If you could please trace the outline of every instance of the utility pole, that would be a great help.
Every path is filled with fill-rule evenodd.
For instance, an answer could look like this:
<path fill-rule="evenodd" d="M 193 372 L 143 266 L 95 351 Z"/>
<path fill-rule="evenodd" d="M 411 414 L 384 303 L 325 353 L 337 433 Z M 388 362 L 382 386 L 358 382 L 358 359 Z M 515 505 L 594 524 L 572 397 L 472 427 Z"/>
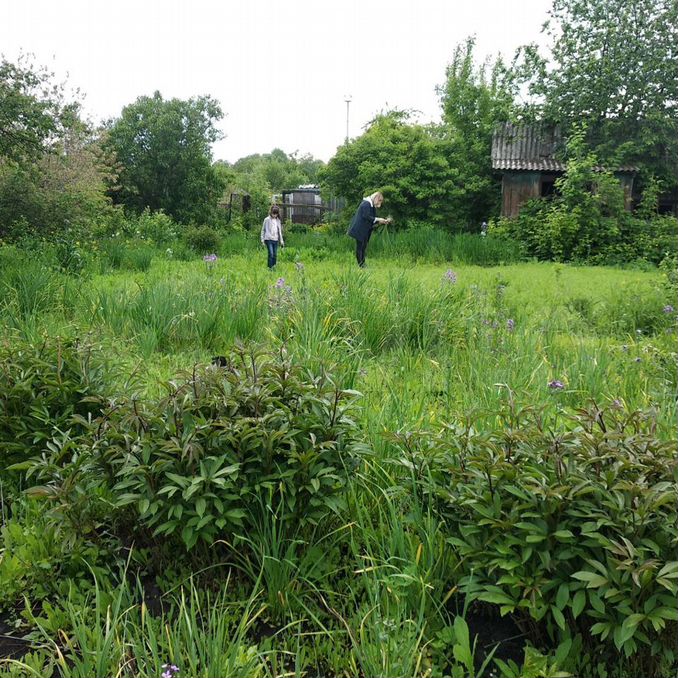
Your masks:
<path fill-rule="evenodd" d="M 346 104 L 346 132 L 345 143 L 348 144 L 349 136 L 349 106 L 352 100 L 352 96 L 346 94 L 344 99 Z"/>

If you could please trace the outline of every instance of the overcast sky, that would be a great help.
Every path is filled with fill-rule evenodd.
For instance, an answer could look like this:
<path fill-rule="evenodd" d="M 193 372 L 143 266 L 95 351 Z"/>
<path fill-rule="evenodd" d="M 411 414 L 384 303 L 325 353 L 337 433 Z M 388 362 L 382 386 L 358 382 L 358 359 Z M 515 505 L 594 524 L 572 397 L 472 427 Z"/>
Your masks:
<path fill-rule="evenodd" d="M 21 52 L 34 54 L 36 63 L 44 65 L 85 95 L 84 110 L 94 122 L 119 115 L 124 106 L 159 89 L 164 98 L 210 95 L 219 101 L 225 114 L 220 126 L 226 137 L 214 146 L 214 157 L 232 162 L 251 153 L 267 153 L 277 146 L 287 152 L 309 153 L 327 162 L 346 136 L 346 95 L 350 95 L 349 135 L 358 136 L 366 122 L 381 110 L 394 107 L 421 110 L 420 121 L 440 120 L 440 109 L 435 87 L 443 82 L 455 45 L 475 34 L 477 57 L 493 56 L 500 52 L 510 60 L 516 47 L 531 41 L 544 42 L 541 28 L 552 0 L 261 0 L 114 0 L 0 0 L 0 52 L 11 61 Z"/>

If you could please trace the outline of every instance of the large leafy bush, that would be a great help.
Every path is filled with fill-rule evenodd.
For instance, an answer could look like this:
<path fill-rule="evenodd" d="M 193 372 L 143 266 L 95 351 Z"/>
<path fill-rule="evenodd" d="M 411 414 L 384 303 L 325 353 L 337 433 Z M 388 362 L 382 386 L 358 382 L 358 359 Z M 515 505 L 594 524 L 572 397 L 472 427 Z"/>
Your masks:
<path fill-rule="evenodd" d="M 355 427 L 349 412 L 353 392 L 341 391 L 326 374 L 313 375 L 283 352 L 272 354 L 242 349 L 218 361 L 221 366 L 197 367 L 188 377 L 168 383 L 166 396 L 158 402 L 144 402 L 133 398 L 111 402 L 97 419 L 75 418 L 89 432 L 65 462 L 61 447 L 59 467 L 47 458 L 37 462 L 32 470 L 47 483 L 32 492 L 58 500 L 66 507 L 76 503 L 68 494 L 67 487 L 86 488 L 91 497 L 103 491 L 117 509 L 130 508 L 139 524 L 161 535 L 180 534 L 187 548 L 191 548 L 201 539 L 209 543 L 257 528 L 263 512 L 276 515 L 282 523 L 298 526 L 317 523 L 343 506 L 342 491 L 356 463 L 358 447 L 354 439 Z"/>
<path fill-rule="evenodd" d="M 502 414 L 503 430 L 487 434 L 474 429 L 472 423 L 437 433 L 396 437 L 404 453 L 403 462 L 417 469 L 420 484 L 448 525 L 448 542 L 458 555 L 462 586 L 469 596 L 498 605 L 502 615 L 512 613 L 537 642 L 545 629 L 554 640 L 581 635 L 589 652 L 599 652 L 600 641 L 638 660 L 642 675 L 653 675 L 658 661 L 673 662 L 677 615 L 678 565 L 676 558 L 676 472 L 675 443 L 658 439 L 652 414 L 626 411 L 618 402 L 603 410 L 595 405 L 574 414 L 574 426 L 550 431 L 540 412 L 512 407 Z"/>
<path fill-rule="evenodd" d="M 40 452 L 57 431 L 70 430 L 74 435 L 83 429 L 71 420 L 75 413 L 84 418 L 97 410 L 97 404 L 91 399 L 101 394 L 104 385 L 103 368 L 92 360 L 92 345 L 71 340 L 47 339 L 38 347 L 17 340 L 0 344 L 0 471 L 4 471 L 8 465 L 19 463 Z"/>

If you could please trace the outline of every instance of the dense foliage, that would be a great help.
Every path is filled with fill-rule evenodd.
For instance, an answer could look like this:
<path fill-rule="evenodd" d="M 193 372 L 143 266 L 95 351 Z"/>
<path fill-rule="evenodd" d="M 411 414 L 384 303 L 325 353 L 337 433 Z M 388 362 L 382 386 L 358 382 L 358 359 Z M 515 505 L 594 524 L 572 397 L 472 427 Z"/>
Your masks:
<path fill-rule="evenodd" d="M 432 128 L 408 123 L 409 113 L 393 111 L 376 116 L 364 134 L 338 150 L 321 174 L 322 184 L 337 194 L 347 198 L 349 206 L 356 207 L 363 196 L 380 189 L 386 197 L 387 207 L 397 223 L 403 224 L 413 220 L 428 221 L 454 231 L 461 230 L 451 197 L 458 192 L 459 170 L 450 164 L 450 143 Z"/>
<path fill-rule="evenodd" d="M 103 387 L 103 377 L 101 369 L 91 363 L 92 346 L 80 346 L 74 341 L 47 340 L 36 346 L 21 342 L 0 345 L 0 471 L 5 472 L 10 465 L 22 462 L 41 451 L 49 440 L 60 431 L 71 430 L 74 435 L 81 429 L 72 423 L 72 417 L 76 414 L 84 416 L 97 411 L 97 407 L 86 399 L 100 397 Z"/>
<path fill-rule="evenodd" d="M 674 0 L 643 0 L 631 3 L 620 0 L 555 0 L 545 29 L 550 41 L 550 51 L 545 55 L 534 45 L 524 48 L 519 60 L 532 97 L 532 114 L 560 125 L 566 137 L 582 122 L 587 122 L 587 143 L 603 163 L 611 165 L 629 164 L 641 166 L 641 177 L 645 182 L 652 176 L 660 177 L 666 190 L 675 189 L 678 183 L 678 76 L 675 66 L 678 55 L 678 9 Z"/>
<path fill-rule="evenodd" d="M 255 350 L 240 350 L 229 357 L 221 356 L 214 367 L 196 369 L 189 379 L 170 384 L 166 398 L 154 403 L 116 400 L 103 408 L 99 418 L 76 417 L 76 421 L 89 432 L 78 441 L 73 453 L 72 466 L 55 472 L 55 461 L 49 458 L 31 468 L 46 484 L 44 492 L 70 505 L 72 498 L 63 485 L 75 482 L 89 488 L 91 497 L 101 494 L 95 488 L 103 482 L 105 493 L 116 507 L 132 506 L 139 524 L 152 528 L 159 535 L 179 534 L 189 550 L 200 540 L 209 544 L 254 530 L 273 513 L 282 526 L 318 524 L 331 512 L 338 513 L 345 505 L 342 495 L 349 474 L 358 462 L 354 447 L 355 425 L 346 412 L 350 392 L 340 391 L 326 375 L 311 375 L 282 352 L 274 357 Z M 58 467 L 65 464 L 63 449 L 58 449 Z"/>
<path fill-rule="evenodd" d="M 0 239 L 14 239 L 30 234 L 53 238 L 72 231 L 78 234 L 95 222 L 107 219 L 110 213 L 109 202 L 105 192 L 116 175 L 110 161 L 89 125 L 81 119 L 79 102 L 67 101 L 63 86 L 54 84 L 51 74 L 35 67 L 24 59 L 14 64 L 3 59 L 0 63 Z"/>
<path fill-rule="evenodd" d="M 449 162 L 459 171 L 457 195 L 450 195 L 456 217 L 470 226 L 470 230 L 477 232 L 481 223 L 498 214 L 500 197 L 500 185 L 491 167 L 491 149 L 492 135 L 497 123 L 510 119 L 516 113 L 515 90 L 510 71 L 499 58 L 492 65 L 487 61 L 477 66 L 474 59 L 475 39 L 468 39 L 465 43 L 456 47 L 451 63 L 447 66 L 445 83 L 439 89 L 443 114 L 441 133 L 450 139 L 451 143 Z"/>
<path fill-rule="evenodd" d="M 493 231 L 510 237 L 523 245 L 526 254 L 543 259 L 566 261 L 574 260 L 592 263 L 615 264 L 636 260 L 643 260 L 656 264 L 678 254 L 678 220 L 672 215 L 658 215 L 656 210 L 657 184 L 649 183 L 639 209 L 634 214 L 626 209 L 624 192 L 617 178 L 609 171 L 601 171 L 599 160 L 584 144 L 584 130 L 580 129 L 569 138 L 567 172 L 556 180 L 557 195 L 547 200 L 533 200 L 525 205 L 517 218 L 501 220 Z"/>
<path fill-rule="evenodd" d="M 556 429 L 540 411 L 532 408 L 519 409 L 512 401 L 502 414 L 503 427 L 491 433 L 478 429 L 471 420 L 442 430 L 394 437 L 417 481 L 412 489 L 426 495 L 442 515 L 448 532 L 447 541 L 458 554 L 462 588 L 474 598 L 499 605 L 502 614 L 517 613 L 526 632 L 539 636 L 539 622 L 546 622 L 546 631 L 553 639 L 574 639 L 594 658 L 602 640 L 630 657 L 644 647 L 645 663 L 637 667 L 638 675 L 657 675 L 676 660 L 671 638 L 675 632 L 678 567 L 675 552 L 676 489 L 673 480 L 678 469 L 672 444 L 657 441 L 652 413 L 627 412 L 619 401 L 604 409 L 594 404 L 573 414 L 571 426 Z"/>
<path fill-rule="evenodd" d="M 411 231 L 375 235 L 373 264 L 367 271 L 346 272 L 352 255 L 343 236 L 292 233 L 273 276 L 248 233 L 221 237 L 219 255 L 206 260 L 161 237 L 177 227 L 167 215 L 145 213 L 99 241 L 97 254 L 84 252 L 81 269 L 59 265 L 61 250 L 46 244 L 24 254 L 16 245 L 0 247 L 1 442 L 14 467 L 0 476 L 0 611 L 8 626 L 0 651 L 17 642 L 17 666 L 2 660 L 1 672 L 75 677 L 153 672 L 164 663 L 207 676 L 232 668 L 265 676 L 315 670 L 324 675 L 452 675 L 551 676 L 564 673 L 620 678 L 668 675 L 675 629 L 675 475 L 673 411 L 676 385 L 674 269 L 665 261 L 665 273 L 532 263 L 482 268 L 502 256 L 502 240 L 477 235 Z"/>
<path fill-rule="evenodd" d="M 105 144 L 113 150 L 120 165 L 119 187 L 114 194 L 115 200 L 130 210 L 140 213 L 145 209 L 162 210 L 179 222 L 186 223 L 194 222 L 203 223 L 215 218 L 216 205 L 221 197 L 224 185 L 211 163 L 211 144 L 221 136 L 217 124 L 223 115 L 219 104 L 207 95 L 186 100 L 172 99 L 166 100 L 157 92 L 151 97 L 143 96 L 124 108 L 120 117 L 111 123 Z"/>
<path fill-rule="evenodd" d="M 24 56 L 16 63 L 11 63 L 4 58 L 0 59 L 0 156 L 13 161 L 19 161 L 40 156 L 58 132 L 63 111 L 63 92 L 61 87 L 53 84 L 51 74 L 44 69 L 37 69 Z"/>

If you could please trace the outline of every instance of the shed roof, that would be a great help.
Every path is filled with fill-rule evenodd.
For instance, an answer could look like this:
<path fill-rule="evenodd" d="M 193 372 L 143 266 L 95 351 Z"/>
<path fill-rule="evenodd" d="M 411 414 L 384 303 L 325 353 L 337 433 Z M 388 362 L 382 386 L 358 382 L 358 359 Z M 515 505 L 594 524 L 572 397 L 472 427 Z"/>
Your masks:
<path fill-rule="evenodd" d="M 492 169 L 503 170 L 562 172 L 566 171 L 566 164 L 556 158 L 556 153 L 564 147 L 561 133 L 558 127 L 542 123 L 526 124 L 520 125 L 508 122 L 498 124 L 493 133 L 491 155 Z M 613 168 L 614 172 L 638 172 L 638 167 L 626 165 Z M 602 166 L 593 168 L 600 172 L 608 168 Z"/>

